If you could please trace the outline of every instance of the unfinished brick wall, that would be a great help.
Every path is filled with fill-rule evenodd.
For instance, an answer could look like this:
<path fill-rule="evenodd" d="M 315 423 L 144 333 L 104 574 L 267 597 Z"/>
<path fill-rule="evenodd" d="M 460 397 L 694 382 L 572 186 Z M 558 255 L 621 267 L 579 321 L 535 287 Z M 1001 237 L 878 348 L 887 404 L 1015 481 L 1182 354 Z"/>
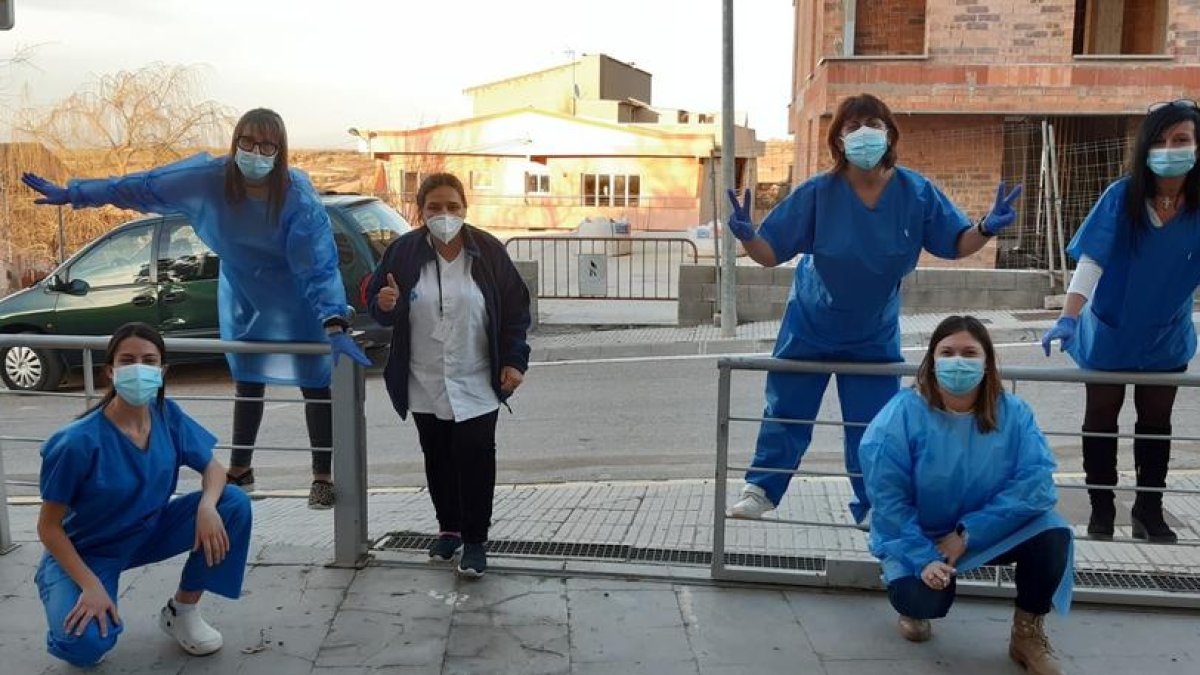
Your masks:
<path fill-rule="evenodd" d="M 917 55 L 925 53 L 925 12 L 926 0 L 857 0 L 856 13 L 854 55 Z"/>
<path fill-rule="evenodd" d="M 1175 56 L 1177 62 L 1186 62 L 1195 63 L 1200 61 L 1200 0 L 1171 0 L 1171 13 L 1168 20 L 1168 52 Z M 1200 81 L 1186 93 L 1193 98 L 1200 97 Z"/>
<path fill-rule="evenodd" d="M 1075 0 L 928 0 L 927 15 L 929 41 L 927 52 L 941 62 L 972 63 L 1019 62 L 1025 63 L 1064 62 L 1071 60 Z"/>

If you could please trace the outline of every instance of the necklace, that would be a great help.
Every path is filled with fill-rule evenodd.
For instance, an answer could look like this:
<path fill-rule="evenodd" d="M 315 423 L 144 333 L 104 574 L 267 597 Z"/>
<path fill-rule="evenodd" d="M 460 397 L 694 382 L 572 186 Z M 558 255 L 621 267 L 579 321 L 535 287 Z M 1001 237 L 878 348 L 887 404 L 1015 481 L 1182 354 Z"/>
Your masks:
<path fill-rule="evenodd" d="M 1174 208 L 1178 199 L 1178 194 L 1173 196 L 1158 196 L 1157 201 L 1158 207 L 1163 210 L 1169 210 Z"/>

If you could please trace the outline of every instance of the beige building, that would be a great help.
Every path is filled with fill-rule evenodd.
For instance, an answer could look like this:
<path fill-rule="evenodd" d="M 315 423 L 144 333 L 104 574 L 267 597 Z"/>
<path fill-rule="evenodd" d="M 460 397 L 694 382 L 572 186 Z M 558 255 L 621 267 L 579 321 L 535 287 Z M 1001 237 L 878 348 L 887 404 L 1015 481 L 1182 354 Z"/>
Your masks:
<path fill-rule="evenodd" d="M 586 218 L 605 217 L 628 221 L 633 230 L 680 230 L 712 219 L 714 175 L 719 174 L 721 115 L 653 106 L 650 73 L 603 55 L 586 55 L 572 63 L 469 88 L 474 116 L 463 120 L 402 131 L 356 130 L 362 140 L 360 148 L 382 162 L 391 200 L 411 215 L 415 193 L 423 175 L 444 170 L 460 176 L 467 190 L 471 222 L 492 229 L 572 229 Z M 756 183 L 756 160 L 764 151 L 753 130 L 743 122 L 735 128 L 739 183 Z"/>

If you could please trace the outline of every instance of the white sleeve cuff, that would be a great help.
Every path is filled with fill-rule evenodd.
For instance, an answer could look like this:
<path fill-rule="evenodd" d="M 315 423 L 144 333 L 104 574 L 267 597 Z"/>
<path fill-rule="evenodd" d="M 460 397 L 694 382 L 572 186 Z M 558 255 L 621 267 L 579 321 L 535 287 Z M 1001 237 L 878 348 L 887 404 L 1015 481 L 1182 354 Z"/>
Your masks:
<path fill-rule="evenodd" d="M 1093 259 L 1085 255 L 1080 259 L 1074 272 L 1067 292 L 1080 294 L 1086 299 L 1090 299 L 1093 295 L 1103 271 L 1102 267 Z"/>

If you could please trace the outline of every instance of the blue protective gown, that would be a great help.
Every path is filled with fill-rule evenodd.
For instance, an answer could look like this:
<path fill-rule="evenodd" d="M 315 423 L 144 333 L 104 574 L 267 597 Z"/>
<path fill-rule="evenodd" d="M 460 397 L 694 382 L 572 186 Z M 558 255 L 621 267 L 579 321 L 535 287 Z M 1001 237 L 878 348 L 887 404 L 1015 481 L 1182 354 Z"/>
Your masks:
<path fill-rule="evenodd" d="M 797 268 L 773 354 L 777 358 L 824 361 L 871 362 L 902 362 L 899 327 L 900 283 L 915 267 L 923 249 L 941 258 L 956 259 L 958 238 L 972 224 L 929 180 L 909 169 L 898 166 L 874 208 L 868 208 L 841 174 L 824 173 L 801 184 L 767 216 L 758 231 L 780 263 L 805 253 Z M 829 375 L 772 372 L 767 375 L 764 418 L 815 419 Z M 843 421 L 866 424 L 899 389 L 899 377 L 838 375 L 838 385 Z M 795 470 L 811 440 L 812 426 L 763 422 L 752 466 Z M 749 471 L 746 482 L 760 486 L 772 502 L 778 505 L 789 484 L 790 475 Z M 859 473 L 858 446 L 864 427 L 845 427 L 844 456 L 848 473 Z M 852 478 L 856 500 L 849 505 L 856 519 L 861 520 L 870 506 L 861 479 Z"/>
<path fill-rule="evenodd" d="M 1150 227 L 1137 234 L 1124 212 L 1129 178 L 1122 178 L 1105 190 L 1066 250 L 1076 261 L 1086 254 L 1104 269 L 1092 297 L 1080 313 L 1077 336 L 1066 349 L 1080 367 L 1097 370 L 1134 371 L 1170 371 L 1185 368 L 1196 352 L 1197 340 L 1192 319 L 1193 294 L 1200 283 L 1200 210 L 1179 212 L 1161 228 Z"/>
<path fill-rule="evenodd" d="M 201 154 L 172 164 L 118 178 L 71 181 L 68 186 L 70 203 L 77 208 L 108 204 L 143 212 L 188 216 L 197 234 L 220 258 L 219 299 L 220 336 L 224 340 L 279 342 L 327 342 L 324 321 L 349 315 L 330 219 L 308 177 L 296 168 L 289 169 L 291 181 L 277 224 L 267 220 L 267 202 L 248 198 L 234 205 L 224 197 L 224 177 L 227 158 Z M 332 360 L 326 355 L 257 354 L 227 354 L 232 375 L 236 381 L 318 388 L 329 386 Z"/>
<path fill-rule="evenodd" d="M 866 486 L 873 505 L 869 550 L 882 561 L 883 577 L 889 583 L 906 576 L 918 576 L 929 562 L 945 560 L 934 543 L 962 523 L 968 535 L 968 549 L 955 565 L 959 572 L 969 572 L 1042 532 L 1054 528 L 1070 529 L 1070 525 L 1055 510 L 1057 499 L 1053 478 L 1055 460 L 1028 405 L 1013 394 L 1003 394 L 997 406 L 998 428 L 986 434 L 979 431 L 974 415 L 960 415 L 932 408 L 916 390 L 909 388 L 897 394 L 871 422 L 861 442 L 860 453 Z M 1069 609 L 1073 584 L 1073 543 L 1067 566 L 1054 597 L 1054 606 L 1063 614 Z"/>
<path fill-rule="evenodd" d="M 151 403 L 151 431 L 146 449 L 137 448 L 98 408 L 55 433 L 43 446 L 40 482 L 42 499 L 68 506 L 62 526 L 80 556 L 116 602 L 119 576 L 124 571 L 192 550 L 200 492 L 173 499 L 180 467 L 187 466 L 201 473 L 209 464 L 216 438 L 168 399 L 161 408 Z M 114 645 L 123 626 L 110 626 L 107 637 L 101 637 L 96 621 L 90 622 L 82 636 L 65 633 L 64 622 L 80 595 L 80 589 L 48 551 L 41 560 L 35 578 L 48 620 L 47 647 L 51 654 L 81 667 L 93 664 Z M 184 568 L 179 588 L 190 591 L 204 590 L 234 599 L 240 595 L 246 566 L 252 515 L 248 499 L 238 488 L 227 485 L 217 506 L 230 541 L 230 551 L 219 565 L 208 567 L 202 550 L 191 554 Z"/>

